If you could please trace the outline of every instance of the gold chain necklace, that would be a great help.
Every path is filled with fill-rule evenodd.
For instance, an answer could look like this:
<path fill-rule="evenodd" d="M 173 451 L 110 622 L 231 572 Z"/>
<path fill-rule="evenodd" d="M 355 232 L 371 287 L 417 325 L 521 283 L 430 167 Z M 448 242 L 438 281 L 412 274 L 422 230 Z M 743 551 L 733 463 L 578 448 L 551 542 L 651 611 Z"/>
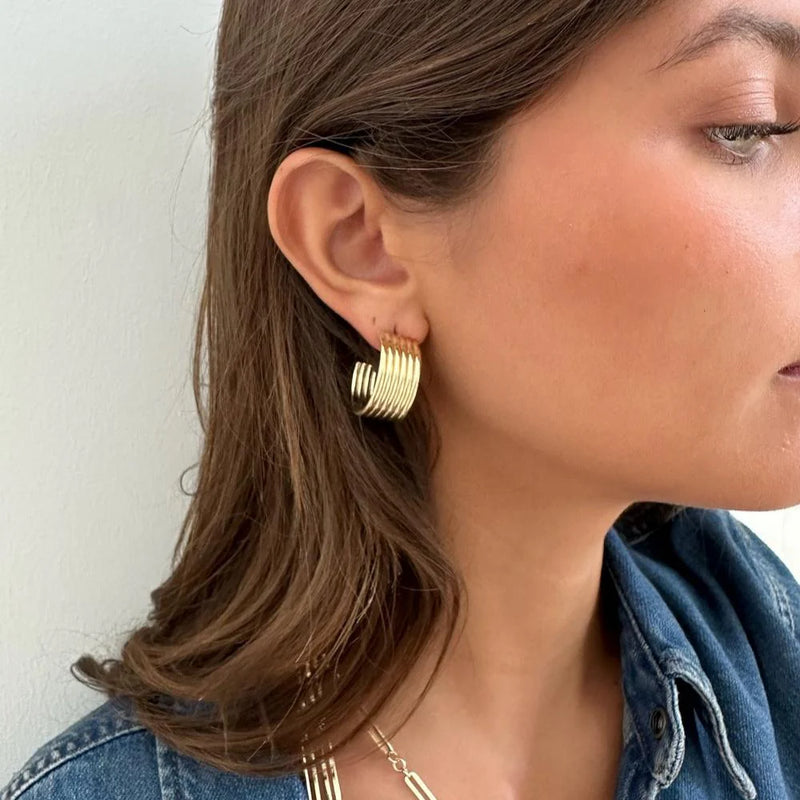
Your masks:
<path fill-rule="evenodd" d="M 407 768 L 406 760 L 398 755 L 393 746 L 376 725 L 372 722 L 369 732 L 373 739 L 384 751 L 394 771 L 404 773 L 404 781 L 418 800 L 436 800 L 435 796 L 416 772 Z"/>
<path fill-rule="evenodd" d="M 302 757 L 307 793 L 311 800 L 341 800 L 341 790 L 334 758 L 331 754 L 332 745 L 329 741 L 319 756 L 312 751 L 307 751 L 305 744 L 309 739 L 306 733 L 303 737 Z M 417 773 L 407 768 L 406 760 L 400 756 L 389 741 L 375 723 L 370 723 L 369 734 L 386 754 L 393 770 L 403 773 L 405 783 L 418 800 L 438 800 Z M 321 693 L 320 681 L 312 681 L 312 688 L 308 698 L 309 703 L 315 703 Z M 304 666 L 303 675 L 307 679 L 312 677 L 311 665 L 308 661 Z M 322 731 L 326 727 L 324 718 L 319 726 Z M 305 708 L 308 703 L 304 699 L 300 705 Z"/>

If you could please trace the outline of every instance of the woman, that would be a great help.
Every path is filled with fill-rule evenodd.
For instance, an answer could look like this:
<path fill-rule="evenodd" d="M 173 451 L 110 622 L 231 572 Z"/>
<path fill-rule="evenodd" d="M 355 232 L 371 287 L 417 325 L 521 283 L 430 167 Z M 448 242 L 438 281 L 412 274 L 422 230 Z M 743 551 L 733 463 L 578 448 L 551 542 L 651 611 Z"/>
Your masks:
<path fill-rule="evenodd" d="M 111 664 L 85 656 L 75 663 L 82 680 L 114 698 L 39 749 L 6 788 L 3 799 L 131 797 L 498 800 L 683 797 L 800 798 L 800 587 L 777 555 L 724 509 L 777 510 L 800 502 L 800 192 L 800 86 L 797 0 L 463 0 L 236 0 L 222 8 L 212 112 L 213 166 L 205 284 L 199 316 L 194 378 L 206 438 L 197 485 L 168 580 L 153 592 L 153 611 Z"/>

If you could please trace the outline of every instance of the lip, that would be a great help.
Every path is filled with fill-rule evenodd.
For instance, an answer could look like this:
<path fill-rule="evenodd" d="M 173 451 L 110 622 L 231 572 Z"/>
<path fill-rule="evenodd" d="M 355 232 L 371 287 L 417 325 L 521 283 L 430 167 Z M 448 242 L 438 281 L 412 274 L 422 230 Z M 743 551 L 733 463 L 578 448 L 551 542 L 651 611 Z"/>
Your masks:
<path fill-rule="evenodd" d="M 800 377 L 800 361 L 791 364 L 786 366 L 779 371 L 779 374 L 786 375 L 793 377 Z"/>

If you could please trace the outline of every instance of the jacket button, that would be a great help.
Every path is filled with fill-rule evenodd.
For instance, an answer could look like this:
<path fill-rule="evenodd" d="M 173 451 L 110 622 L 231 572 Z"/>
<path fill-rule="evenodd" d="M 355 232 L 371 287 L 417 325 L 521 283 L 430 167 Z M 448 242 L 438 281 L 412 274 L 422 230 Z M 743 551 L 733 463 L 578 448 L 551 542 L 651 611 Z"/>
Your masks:
<path fill-rule="evenodd" d="M 650 725 L 652 733 L 657 739 L 661 738 L 666 728 L 666 712 L 661 706 L 652 712 L 650 716 Z"/>

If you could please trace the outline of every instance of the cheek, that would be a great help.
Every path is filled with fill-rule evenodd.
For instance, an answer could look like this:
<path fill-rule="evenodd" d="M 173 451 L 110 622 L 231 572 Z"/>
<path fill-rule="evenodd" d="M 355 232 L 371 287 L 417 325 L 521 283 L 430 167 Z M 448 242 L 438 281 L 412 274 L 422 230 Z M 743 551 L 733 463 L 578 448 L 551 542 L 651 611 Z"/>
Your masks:
<path fill-rule="evenodd" d="M 658 453 L 656 469 L 677 476 L 719 468 L 727 452 L 731 467 L 743 452 L 755 463 L 758 452 L 784 444 L 789 423 L 800 429 L 796 412 L 792 421 L 769 404 L 770 378 L 789 358 L 788 321 L 798 299 L 798 286 L 785 295 L 792 271 L 787 268 L 786 219 L 743 203 L 732 204 L 723 180 L 716 184 L 704 173 L 693 186 L 691 167 L 642 166 L 617 153 L 600 166 L 583 161 L 577 149 L 570 171 L 529 173 L 523 167 L 503 186 L 503 201 L 477 222 L 459 286 L 456 315 L 465 365 L 470 411 L 562 458 L 619 478 L 633 469 L 627 480 L 648 480 L 646 462 Z M 728 474 L 720 484 L 735 487 Z"/>
<path fill-rule="evenodd" d="M 574 182 L 560 174 L 550 181 L 545 174 L 512 188 L 512 213 L 494 218 L 501 263 L 509 281 L 496 286 L 495 305 L 506 310 L 498 319 L 508 341 L 514 341 L 523 330 L 529 360 L 576 391 L 595 391 L 612 380 L 665 401 L 664 381 L 672 382 L 675 400 L 681 400 L 679 388 L 716 397 L 720 389 L 741 394 L 762 386 L 783 362 L 799 295 L 797 285 L 788 286 L 798 276 L 792 248 L 785 246 L 788 221 L 740 199 L 738 207 L 728 192 L 734 179 L 719 180 L 717 193 L 708 190 L 715 184 L 704 174 L 704 185 L 690 183 L 691 168 L 664 164 L 648 167 L 620 154 L 608 157 L 615 170 L 583 164 L 573 169 Z M 569 377 L 580 374 L 578 384 Z"/>
<path fill-rule="evenodd" d="M 512 216 L 497 220 L 503 244 L 501 262 L 510 279 L 497 287 L 496 306 L 506 308 L 499 320 L 507 341 L 518 341 L 523 330 L 526 347 L 521 363 L 534 364 L 574 400 L 585 400 L 616 386 L 641 396 L 669 379 L 686 381 L 688 372 L 708 346 L 726 332 L 720 314 L 734 285 L 730 279 L 732 246 L 711 218 L 686 202 L 686 196 L 662 192 L 656 197 L 636 180 L 617 173 L 613 183 L 600 180 L 574 185 L 555 183 L 541 193 L 550 199 L 546 208 L 540 207 L 535 197 L 519 198 Z"/>

